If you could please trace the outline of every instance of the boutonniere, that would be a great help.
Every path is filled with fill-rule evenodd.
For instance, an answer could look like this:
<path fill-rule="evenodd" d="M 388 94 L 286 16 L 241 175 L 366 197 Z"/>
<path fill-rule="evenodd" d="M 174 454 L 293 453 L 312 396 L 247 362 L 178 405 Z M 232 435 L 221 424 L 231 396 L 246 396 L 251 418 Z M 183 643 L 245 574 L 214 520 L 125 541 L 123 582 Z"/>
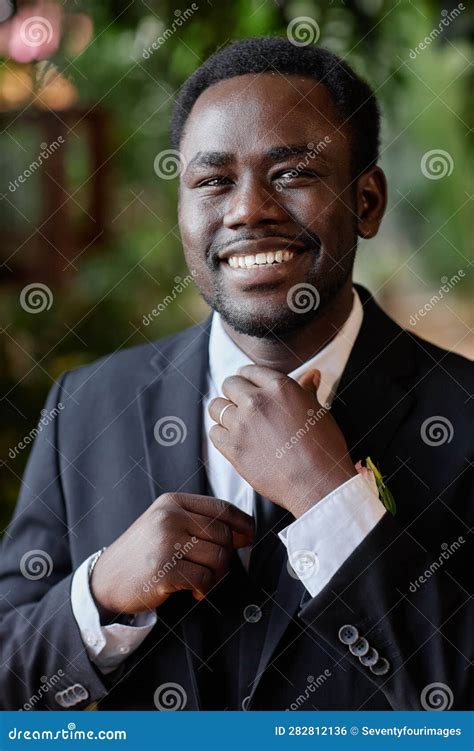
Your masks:
<path fill-rule="evenodd" d="M 365 460 L 365 467 L 360 460 L 355 465 L 356 470 L 361 474 L 371 470 L 375 479 L 380 499 L 387 510 L 394 516 L 396 512 L 396 505 L 395 500 L 390 490 L 385 484 L 381 473 L 375 463 L 371 459 L 369 455 Z"/>

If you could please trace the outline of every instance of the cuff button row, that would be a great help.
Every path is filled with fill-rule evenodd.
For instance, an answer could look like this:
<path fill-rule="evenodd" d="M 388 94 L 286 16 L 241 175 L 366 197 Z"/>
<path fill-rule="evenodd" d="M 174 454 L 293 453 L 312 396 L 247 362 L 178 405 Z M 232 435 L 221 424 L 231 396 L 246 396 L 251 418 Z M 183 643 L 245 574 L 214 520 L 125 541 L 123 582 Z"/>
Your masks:
<path fill-rule="evenodd" d="M 348 646 L 349 650 L 354 656 L 358 657 L 361 664 L 369 668 L 374 675 L 381 676 L 387 674 L 391 667 L 389 661 L 385 658 L 380 656 L 377 650 L 371 646 L 366 638 L 360 635 L 358 629 L 354 626 L 350 624 L 346 624 L 339 629 L 338 636 L 340 642 Z"/>

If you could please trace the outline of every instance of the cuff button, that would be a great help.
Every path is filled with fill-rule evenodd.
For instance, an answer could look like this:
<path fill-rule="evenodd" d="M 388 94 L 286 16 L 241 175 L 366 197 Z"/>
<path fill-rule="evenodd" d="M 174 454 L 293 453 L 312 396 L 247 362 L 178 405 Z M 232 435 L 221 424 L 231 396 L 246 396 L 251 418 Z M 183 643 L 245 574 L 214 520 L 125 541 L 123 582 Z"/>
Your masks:
<path fill-rule="evenodd" d="M 376 664 L 379 659 L 379 655 L 378 651 L 374 648 L 370 647 L 367 653 L 363 656 L 359 656 L 359 660 L 361 664 L 367 667 L 370 667 Z"/>
<path fill-rule="evenodd" d="M 366 638 L 362 637 L 355 643 L 350 645 L 349 649 L 352 654 L 358 657 L 362 657 L 368 653 L 370 649 L 369 643 Z"/>
<path fill-rule="evenodd" d="M 338 636 L 339 640 L 344 644 L 348 646 L 355 644 L 359 638 L 359 634 L 358 630 L 354 625 L 346 624 L 339 629 Z"/>
<path fill-rule="evenodd" d="M 376 664 L 370 667 L 372 673 L 379 676 L 384 675 L 388 672 L 390 668 L 390 664 L 387 659 L 382 657 L 378 660 Z"/>

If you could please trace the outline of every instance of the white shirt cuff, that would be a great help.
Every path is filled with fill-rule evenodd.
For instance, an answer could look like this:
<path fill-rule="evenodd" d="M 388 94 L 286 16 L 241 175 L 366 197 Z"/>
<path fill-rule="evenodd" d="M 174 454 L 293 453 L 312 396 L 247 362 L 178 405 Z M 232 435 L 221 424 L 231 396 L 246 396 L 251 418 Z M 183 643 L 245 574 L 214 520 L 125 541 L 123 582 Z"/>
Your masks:
<path fill-rule="evenodd" d="M 295 521 L 280 532 L 279 536 L 287 548 L 290 564 L 295 572 L 295 576 L 301 580 L 313 598 L 318 595 L 345 561 L 370 532 L 386 512 L 384 505 L 380 502 L 374 474 L 370 471 L 352 477 L 329 494 Z"/>
<path fill-rule="evenodd" d="M 74 574 L 71 586 L 71 603 L 74 616 L 79 628 L 89 659 L 105 674 L 112 672 L 132 653 L 138 648 L 157 622 L 157 615 L 154 610 L 134 615 L 134 625 L 130 626 L 116 623 L 104 626 L 100 624 L 99 614 L 90 590 L 88 570 L 93 554 L 80 565 Z"/>

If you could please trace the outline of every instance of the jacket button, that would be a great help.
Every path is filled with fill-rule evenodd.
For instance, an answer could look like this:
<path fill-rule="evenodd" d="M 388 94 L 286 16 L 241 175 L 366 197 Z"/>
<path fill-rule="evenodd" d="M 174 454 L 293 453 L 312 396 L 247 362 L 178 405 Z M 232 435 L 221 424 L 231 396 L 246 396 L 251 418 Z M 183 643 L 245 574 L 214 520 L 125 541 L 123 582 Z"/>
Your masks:
<path fill-rule="evenodd" d="M 346 624 L 339 629 L 338 636 L 339 640 L 344 644 L 349 646 L 356 643 L 359 638 L 359 634 L 358 630 L 354 625 Z"/>
<path fill-rule="evenodd" d="M 243 614 L 246 621 L 250 623 L 256 623 L 261 619 L 262 615 L 262 610 L 258 605 L 254 604 L 248 604 L 244 609 Z"/>
<path fill-rule="evenodd" d="M 371 672 L 376 675 L 384 675 L 388 672 L 390 668 L 390 664 L 387 659 L 382 657 L 374 665 L 370 666 Z"/>
<path fill-rule="evenodd" d="M 379 658 L 379 653 L 374 647 L 370 647 L 367 653 L 363 656 L 359 656 L 359 660 L 361 664 L 367 667 L 370 667 L 376 664 Z"/>
<path fill-rule="evenodd" d="M 365 637 L 361 637 L 355 643 L 350 645 L 349 649 L 352 654 L 358 657 L 363 656 L 367 654 L 370 648 L 369 643 Z"/>

